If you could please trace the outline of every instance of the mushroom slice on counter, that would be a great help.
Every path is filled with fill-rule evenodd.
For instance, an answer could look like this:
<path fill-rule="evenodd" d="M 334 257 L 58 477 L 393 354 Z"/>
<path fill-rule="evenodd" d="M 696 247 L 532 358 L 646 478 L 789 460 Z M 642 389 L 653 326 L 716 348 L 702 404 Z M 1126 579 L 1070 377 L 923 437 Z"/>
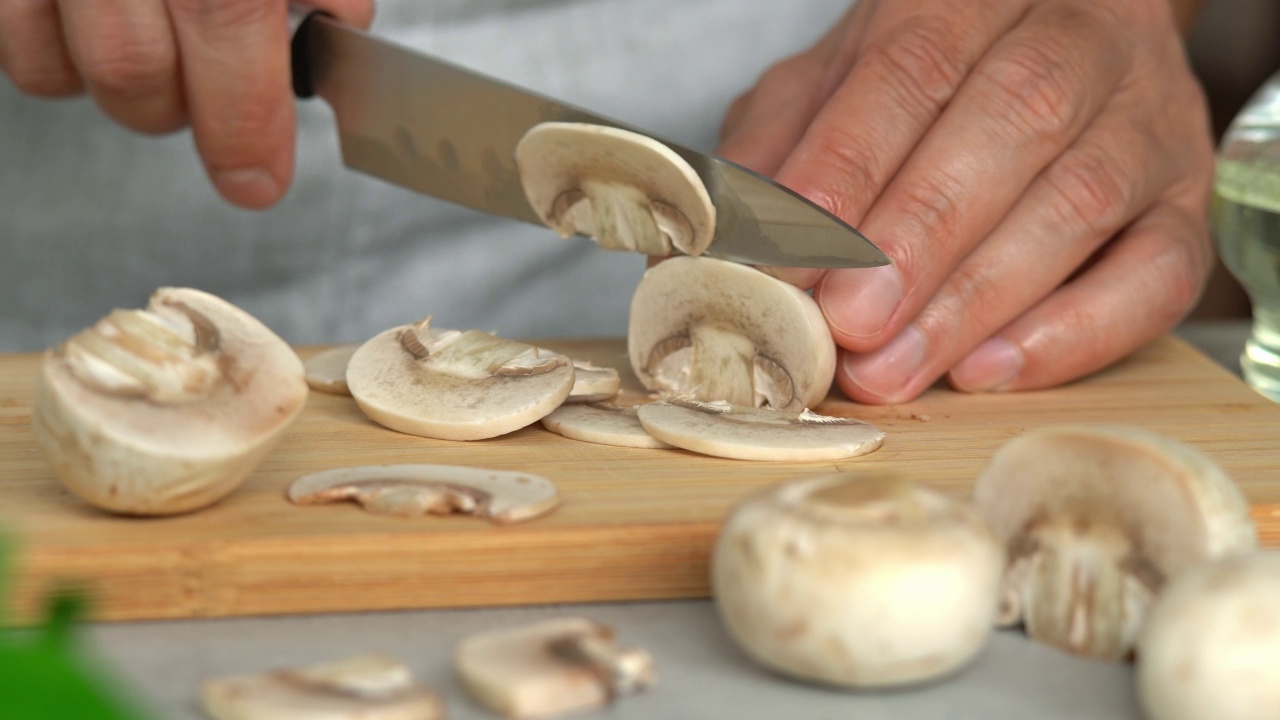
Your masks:
<path fill-rule="evenodd" d="M 291 482 L 287 492 L 288 499 L 295 504 L 317 504 L 353 500 L 372 513 L 409 517 L 425 515 L 467 514 L 504 524 L 528 521 L 547 514 L 560 505 L 558 489 L 549 479 L 528 473 L 503 471 L 463 466 L 419 464 L 344 467 L 304 475 Z"/>
<path fill-rule="evenodd" d="M 314 390 L 331 394 L 350 395 L 346 380 L 346 370 L 351 357 L 359 347 L 359 344 L 345 344 L 321 351 L 307 358 L 304 362 L 307 383 Z"/>
<path fill-rule="evenodd" d="M 1273 552 L 1252 552 L 1210 561 L 1174 579 L 1154 604 L 1138 639 L 1136 668 L 1138 695 L 1145 714 L 1152 720 L 1272 720 L 1280 710 L 1280 554 Z"/>
<path fill-rule="evenodd" d="M 829 393 L 835 370 L 835 345 L 822 313 L 811 297 L 794 286 L 745 265 L 704 257 L 679 257 L 668 259 L 647 270 L 638 284 L 631 303 L 627 341 L 630 362 L 639 380 L 651 391 L 690 394 L 701 400 L 722 400 L 738 405 L 793 411 L 818 405 Z"/>
<path fill-rule="evenodd" d="M 367 417 L 388 428 L 408 434 L 448 440 L 477 440 L 499 436 L 530 425 L 563 403 L 574 385 L 574 368 L 566 356 L 476 330 L 431 330 L 429 318 L 419 323 L 390 328 L 366 342 L 353 355 L 347 367 L 347 382 L 354 399 Z"/>
<path fill-rule="evenodd" d="M 542 222 L 566 238 L 577 233 L 590 237 L 603 249 L 633 251 L 659 256 L 671 255 L 673 248 L 689 256 L 705 252 L 715 234 L 715 207 L 699 176 L 681 156 L 653 138 L 611 127 L 570 122 L 545 122 L 530 129 L 516 146 L 515 158 L 526 198 Z"/>
<path fill-rule="evenodd" d="M 1023 625 L 1031 638 L 1076 654 L 1116 661 L 1128 656 L 1152 598 L 1157 595 L 1165 582 L 1210 559 L 1256 548 L 1257 539 L 1248 504 L 1231 478 L 1213 461 L 1195 449 L 1157 433 L 1136 428 L 1101 425 L 1050 426 L 1025 433 L 1000 447 L 975 481 L 972 501 L 1007 546 L 1009 556 L 1000 626 Z"/>
<path fill-rule="evenodd" d="M 279 669 L 263 673 L 206 680 L 201 688 L 203 708 L 216 720 L 408 720 L 437 720 L 445 716 L 444 704 L 436 694 L 415 682 L 408 668 L 392 657 L 379 653 L 368 653 L 333 662 L 299 668 Z"/>
<path fill-rule="evenodd" d="M 738 406 L 724 401 L 707 402 L 683 396 L 672 396 L 639 406 L 637 412 L 639 422 L 650 435 L 673 446 L 702 454 L 741 460 L 806 462 L 852 458 L 872 452 L 882 445 L 886 433 L 875 426 L 859 420 L 817 414 L 806 409 L 798 413 Z"/>
<path fill-rule="evenodd" d="M 583 618 L 559 618 L 513 628 L 490 631 L 465 638 L 455 650 L 455 669 L 468 693 L 480 704 L 509 718 L 542 718 L 606 707 L 621 697 L 646 690 L 656 682 L 656 675 L 652 658 L 646 651 L 637 648 L 621 649 L 615 646 L 612 628 Z"/>
<path fill-rule="evenodd" d="M 605 445 L 655 449 L 672 447 L 648 433 L 638 419 L 636 406 L 613 403 L 583 403 L 563 405 L 541 419 L 541 424 L 550 431 L 571 439 Z"/>
<path fill-rule="evenodd" d="M 712 591 L 720 617 L 738 645 L 759 664 L 794 678 L 847 687 L 890 687 L 922 682 L 952 673 L 975 659 L 993 633 L 1004 560 L 1004 547 L 969 505 L 899 478 L 840 473 L 787 482 L 747 497 L 729 513 L 712 551 Z"/>
<path fill-rule="evenodd" d="M 160 288 L 151 295 L 147 309 L 116 310 L 44 355 L 37 386 L 32 425 L 36 443 L 59 478 L 75 495 L 100 508 L 125 514 L 160 515 L 190 511 L 210 505 L 236 490 L 274 446 L 303 408 L 308 392 L 301 360 L 287 344 L 252 316 L 216 296 L 190 288 Z"/>
<path fill-rule="evenodd" d="M 569 396 L 565 399 L 565 403 L 585 403 L 605 401 L 616 396 L 621 387 L 620 375 L 615 368 L 597 366 L 586 361 L 575 359 L 571 361 L 574 368 L 575 380 Z"/>

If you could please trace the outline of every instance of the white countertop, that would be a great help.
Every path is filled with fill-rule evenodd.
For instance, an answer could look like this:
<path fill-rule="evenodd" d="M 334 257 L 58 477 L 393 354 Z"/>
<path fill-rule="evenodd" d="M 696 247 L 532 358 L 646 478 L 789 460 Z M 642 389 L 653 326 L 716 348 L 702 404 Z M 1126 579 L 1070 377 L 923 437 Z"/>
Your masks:
<path fill-rule="evenodd" d="M 377 649 L 391 653 L 410 666 L 419 680 L 435 688 L 446 701 L 449 719 L 497 717 L 471 702 L 452 674 L 450 658 L 454 645 L 468 633 L 553 617 L 581 615 L 614 625 L 623 645 L 641 645 L 654 655 L 660 678 L 655 688 L 589 717 L 663 719 L 694 718 L 838 718 L 914 720 L 1141 719 L 1132 685 L 1132 666 L 1081 659 L 1029 641 L 1015 631 L 998 632 L 976 662 L 958 674 L 926 686 L 891 692 L 850 692 L 804 685 L 770 674 L 750 662 L 729 640 L 710 601 L 672 601 L 495 609 L 414 611 L 257 618 L 92 624 L 88 630 L 89 649 L 159 718 L 178 720 L 204 718 L 198 703 L 198 687 L 204 678 L 331 660 Z M 1188 324 L 1178 332 L 1221 364 L 1238 372 L 1236 357 L 1248 329 L 1246 322 Z"/>

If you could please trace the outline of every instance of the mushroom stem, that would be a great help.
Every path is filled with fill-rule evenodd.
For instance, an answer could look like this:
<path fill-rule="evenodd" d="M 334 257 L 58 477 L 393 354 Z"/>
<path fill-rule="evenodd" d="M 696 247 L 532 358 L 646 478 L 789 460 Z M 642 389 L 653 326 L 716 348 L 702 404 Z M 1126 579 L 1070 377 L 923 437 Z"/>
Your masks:
<path fill-rule="evenodd" d="M 606 684 L 614 697 L 629 695 L 643 691 L 652 685 L 655 678 L 653 663 L 650 654 L 640 648 L 617 648 L 611 636 L 582 632 L 577 632 L 548 642 L 548 650 L 555 656 L 571 662 L 590 666 Z"/>
<path fill-rule="evenodd" d="M 690 329 L 694 362 L 690 368 L 688 389 L 693 391 L 698 398 L 706 400 L 724 400 L 736 405 L 757 406 L 754 385 L 754 368 L 755 344 L 752 340 L 733 330 L 710 325 L 699 325 Z"/>

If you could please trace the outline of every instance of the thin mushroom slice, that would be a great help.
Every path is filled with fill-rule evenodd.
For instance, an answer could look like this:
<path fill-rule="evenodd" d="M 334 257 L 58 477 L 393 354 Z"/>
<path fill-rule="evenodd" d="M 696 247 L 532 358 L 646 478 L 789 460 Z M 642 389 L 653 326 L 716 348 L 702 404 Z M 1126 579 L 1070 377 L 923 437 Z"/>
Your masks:
<path fill-rule="evenodd" d="M 211 679 L 202 684 L 201 697 L 204 708 L 215 720 L 420 720 L 437 720 L 445 716 L 444 704 L 434 692 L 416 683 L 407 667 L 391 656 L 380 653 L 367 653 L 332 662 L 297 668 L 278 669 L 263 673 Z"/>
<path fill-rule="evenodd" d="M 1073 653 L 1116 662 L 1129 655 L 1149 607 L 1166 582 L 1209 560 L 1256 548 L 1257 537 L 1246 500 L 1228 474 L 1208 457 L 1189 446 L 1148 430 L 1108 425 L 1073 425 L 1039 428 L 1002 444 L 974 483 L 972 501 L 1009 549 L 1000 626 L 1022 625 L 1029 637 Z"/>
<path fill-rule="evenodd" d="M 653 392 L 685 394 L 707 401 L 721 400 L 739 405 L 797 412 L 822 402 L 830 390 L 835 370 L 835 345 L 822 312 L 810 296 L 794 286 L 748 266 L 708 257 L 675 257 L 647 269 L 632 297 L 627 341 L 630 364 L 643 385 Z"/>
<path fill-rule="evenodd" d="M 617 395 L 621 387 L 620 375 L 616 369 L 597 366 L 584 360 L 572 359 L 575 377 L 573 386 L 569 395 L 566 399 L 565 403 L 593 403 L 607 400 Z"/>
<path fill-rule="evenodd" d="M 751 495 L 734 507 L 720 530 L 712 555 L 712 587 L 718 613 L 735 642 L 756 662 L 790 677 L 848 687 L 901 686 L 943 677 L 970 663 L 986 644 L 993 630 L 1004 558 L 1002 544 L 969 505 L 900 478 L 838 473 L 790 481 Z"/>
<path fill-rule="evenodd" d="M 197 510 L 223 499 L 243 483 L 302 411 L 308 394 L 302 363 L 292 348 L 254 317 L 219 297 L 193 288 L 157 288 L 145 309 L 116 310 L 43 355 L 31 424 L 37 445 L 61 482 L 77 496 L 102 509 L 124 514 L 163 515 Z"/>
<path fill-rule="evenodd" d="M 667 443 L 659 440 L 647 432 L 639 420 L 636 406 L 611 403 L 565 404 L 542 419 L 541 423 L 546 429 L 570 439 L 599 444 L 615 446 L 657 449 L 672 447 Z"/>
<path fill-rule="evenodd" d="M 566 238 L 578 233 L 592 238 L 602 249 L 632 251 L 661 256 L 673 254 L 673 248 L 687 255 L 700 255 L 709 245 L 715 232 L 715 208 L 701 178 L 681 156 L 653 138 L 617 128 L 582 123 L 544 122 L 531 128 L 516 146 L 515 158 L 526 198 L 542 222 Z"/>
<path fill-rule="evenodd" d="M 328 503 L 353 500 L 372 513 L 404 517 L 461 514 L 484 518 L 503 524 L 525 522 L 548 514 L 561 504 L 558 489 L 549 479 L 528 473 L 503 471 L 464 466 L 420 464 L 343 467 L 304 475 L 293 481 L 288 488 L 287 497 L 293 503 L 302 505 Z"/>
<path fill-rule="evenodd" d="M 447 440 L 479 440 L 506 434 L 532 424 L 563 403 L 574 385 L 574 369 L 567 356 L 476 330 L 461 331 L 432 329 L 428 318 L 422 322 L 388 329 L 363 344 L 353 355 L 347 367 L 347 382 L 353 397 L 367 417 L 388 428 L 408 434 Z"/>
<path fill-rule="evenodd" d="M 543 718 L 601 708 L 611 704 L 621 697 L 645 691 L 656 682 L 656 674 L 651 656 L 640 648 L 616 648 L 612 628 L 584 618 L 559 618 L 517 627 L 492 631 L 467 637 L 456 647 L 454 663 L 456 671 L 469 695 L 482 705 L 509 718 Z"/>
<path fill-rule="evenodd" d="M 821 415 L 806 409 L 798 413 L 744 407 L 722 401 L 706 402 L 681 396 L 673 396 L 640 406 L 637 411 L 639 422 L 650 435 L 673 446 L 702 454 L 740 460 L 805 462 L 853 458 L 870 453 L 882 445 L 886 433 L 874 425 L 855 419 Z"/>
<path fill-rule="evenodd" d="M 313 390 L 326 393 L 351 396 L 346 380 L 347 366 L 352 356 L 359 347 L 357 343 L 337 346 L 319 352 L 307 358 L 303 363 L 306 374 L 306 381 Z"/>

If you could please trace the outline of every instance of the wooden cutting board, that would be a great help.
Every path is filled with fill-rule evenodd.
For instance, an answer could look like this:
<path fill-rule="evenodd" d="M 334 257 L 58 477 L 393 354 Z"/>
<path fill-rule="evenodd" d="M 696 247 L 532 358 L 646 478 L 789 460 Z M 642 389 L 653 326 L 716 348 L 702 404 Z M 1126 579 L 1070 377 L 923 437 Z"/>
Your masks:
<path fill-rule="evenodd" d="M 834 395 L 819 411 L 869 420 L 888 432 L 884 447 L 867 456 L 837 463 L 755 463 L 711 458 L 681 451 L 618 448 L 572 441 L 535 425 L 500 438 L 467 443 L 430 440 L 396 433 L 369 422 L 349 398 L 312 392 L 304 414 L 246 484 L 215 507 L 181 517 L 146 519 L 119 517 L 97 511 L 65 492 L 39 455 L 29 430 L 37 355 L 0 356 L 0 529 L 18 540 L 15 610 L 21 622 L 34 620 L 38 601 L 58 582 L 71 579 L 92 588 L 97 619 L 119 620 L 386 609 L 706 597 L 709 550 L 724 513 L 745 494 L 772 483 L 831 471 L 898 473 L 961 497 L 999 444 L 1033 427 L 1066 422 L 1126 423 L 1158 431 L 1202 449 L 1234 475 L 1249 500 L 1265 547 L 1280 547 L 1280 409 L 1184 342 L 1170 335 L 1116 366 L 1073 385 L 1046 391 L 1001 395 L 963 395 L 938 387 L 911 404 L 861 407 Z M 283 499 L 287 484 L 302 473 L 343 465 L 408 462 L 462 464 L 542 474 L 559 484 L 564 502 L 555 513 L 532 523 L 503 527 L 466 517 L 393 518 L 369 515 L 354 505 L 297 507 Z M 634 390 L 622 340 L 539 342 L 619 369 Z"/>

